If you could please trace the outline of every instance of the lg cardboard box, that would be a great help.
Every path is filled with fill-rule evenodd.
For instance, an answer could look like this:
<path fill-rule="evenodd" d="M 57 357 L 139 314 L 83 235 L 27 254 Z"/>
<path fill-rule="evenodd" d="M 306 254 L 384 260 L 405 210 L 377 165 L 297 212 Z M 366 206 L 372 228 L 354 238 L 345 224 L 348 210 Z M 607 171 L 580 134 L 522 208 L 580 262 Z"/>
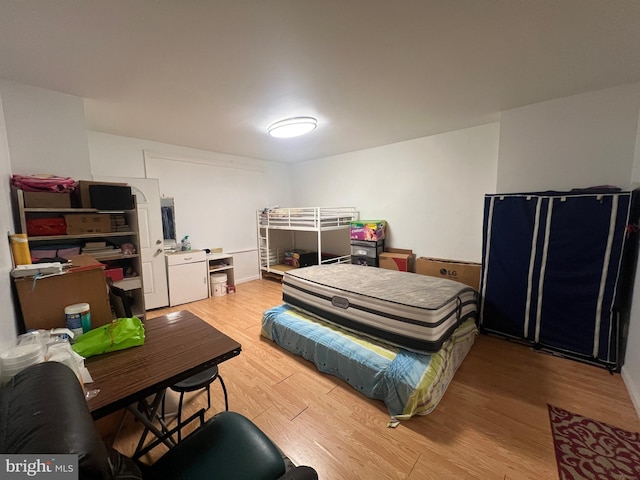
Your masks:
<path fill-rule="evenodd" d="M 415 272 L 415 255 L 411 250 L 390 248 L 379 255 L 379 267 L 392 270 L 411 272 Z"/>
<path fill-rule="evenodd" d="M 437 258 L 419 257 L 416 263 L 416 273 L 426 275 L 454 280 L 470 286 L 477 290 L 479 290 L 481 270 L 481 264 L 477 263 Z"/>

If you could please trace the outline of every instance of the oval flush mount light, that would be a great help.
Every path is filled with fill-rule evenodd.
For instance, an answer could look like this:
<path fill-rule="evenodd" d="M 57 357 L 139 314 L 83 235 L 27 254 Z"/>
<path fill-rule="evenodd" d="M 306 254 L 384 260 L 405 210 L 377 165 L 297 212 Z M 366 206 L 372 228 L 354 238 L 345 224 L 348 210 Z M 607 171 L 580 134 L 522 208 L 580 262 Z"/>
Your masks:
<path fill-rule="evenodd" d="M 317 119 L 313 117 L 291 117 L 271 124 L 268 128 L 268 132 L 271 136 L 279 138 L 289 138 L 302 135 L 313 131 L 317 126 Z"/>

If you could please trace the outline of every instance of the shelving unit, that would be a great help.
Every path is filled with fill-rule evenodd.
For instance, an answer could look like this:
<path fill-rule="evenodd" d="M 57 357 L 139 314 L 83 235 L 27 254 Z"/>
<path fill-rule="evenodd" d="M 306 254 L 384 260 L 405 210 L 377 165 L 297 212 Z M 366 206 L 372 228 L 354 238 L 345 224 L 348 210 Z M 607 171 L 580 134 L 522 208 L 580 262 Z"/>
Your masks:
<path fill-rule="evenodd" d="M 302 208 L 276 208 L 257 211 L 257 233 L 261 276 L 263 273 L 281 275 L 295 267 L 286 263 L 285 257 L 287 253 L 299 250 L 315 251 L 317 256 L 305 259 L 311 264 L 338 263 L 349 263 L 351 258 L 350 254 L 349 233 L 350 222 L 358 220 L 358 211 L 353 207 L 306 207 Z M 329 232 L 336 232 L 337 237 L 332 239 L 334 243 L 326 242 Z M 323 252 L 323 245 L 329 245 L 331 252 Z M 331 254 L 330 258 L 324 254 Z"/>
<path fill-rule="evenodd" d="M 223 273 L 227 274 L 227 285 L 235 287 L 233 256 L 229 254 L 221 253 L 212 253 L 207 255 L 208 274 Z M 212 295 L 211 283 L 209 280 L 209 297 L 213 296 Z"/>
<path fill-rule="evenodd" d="M 105 241 L 109 244 L 120 245 L 127 243 L 133 244 L 136 253 L 130 254 L 120 254 L 94 255 L 95 259 L 105 264 L 105 268 L 118 267 L 133 274 L 113 283 L 126 291 L 131 296 L 133 313 L 142 319 L 145 315 L 144 291 L 142 277 L 141 259 L 139 253 L 139 240 L 137 207 L 131 210 L 106 211 L 89 208 L 33 208 L 25 207 L 24 192 L 16 188 L 12 188 L 12 194 L 14 202 L 14 218 L 17 233 L 27 233 L 27 220 L 31 219 L 59 217 L 69 214 L 91 214 L 110 215 L 122 215 L 130 227 L 127 231 L 111 232 L 102 232 L 75 234 L 45 235 L 28 236 L 30 249 L 41 247 L 66 245 L 82 249 L 86 241 Z"/>

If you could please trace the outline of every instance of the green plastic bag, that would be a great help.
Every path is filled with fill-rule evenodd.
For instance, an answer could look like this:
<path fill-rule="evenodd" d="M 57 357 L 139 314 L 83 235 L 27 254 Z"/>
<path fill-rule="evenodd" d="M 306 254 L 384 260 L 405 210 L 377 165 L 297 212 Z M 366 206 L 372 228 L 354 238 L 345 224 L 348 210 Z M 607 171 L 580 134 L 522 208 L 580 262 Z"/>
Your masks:
<path fill-rule="evenodd" d="M 144 325 L 136 316 L 129 318 L 120 318 L 115 320 L 111 323 L 91 330 L 80 336 L 72 346 L 73 350 L 84 358 L 113 351 L 125 349 L 143 344 L 145 339 Z"/>

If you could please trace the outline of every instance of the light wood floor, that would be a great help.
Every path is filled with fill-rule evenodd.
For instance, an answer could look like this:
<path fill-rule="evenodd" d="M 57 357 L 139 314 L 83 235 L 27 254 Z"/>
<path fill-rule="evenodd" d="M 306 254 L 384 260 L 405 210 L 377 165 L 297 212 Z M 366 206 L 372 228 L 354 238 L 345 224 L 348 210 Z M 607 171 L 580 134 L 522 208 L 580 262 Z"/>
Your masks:
<path fill-rule="evenodd" d="M 190 310 L 242 344 L 243 353 L 219 366 L 229 392 L 230 409 L 242 413 L 254 421 L 295 463 L 314 466 L 322 479 L 414 479 L 558 479 L 547 408 L 548 403 L 633 431 L 640 431 L 640 424 L 620 375 L 612 375 L 603 369 L 533 351 L 527 347 L 480 334 L 437 408 L 429 415 L 410 419 L 394 429 L 387 428 L 388 415 L 383 402 L 370 400 L 339 379 L 318 372 L 313 364 L 289 353 L 260 336 L 262 311 L 281 303 L 281 285 L 275 280 L 257 280 L 237 285 L 237 293 L 172 308 L 149 312 L 149 317 L 183 309 Z M 126 454 L 132 454 L 141 426 L 126 416 L 124 425 L 113 446 Z M 212 408 L 207 412 L 209 416 L 224 408 L 221 390 L 217 381 L 212 386 Z M 206 393 L 192 393 L 186 397 L 190 410 L 206 405 Z M 161 445 L 145 460 L 152 461 L 164 452 Z"/>

